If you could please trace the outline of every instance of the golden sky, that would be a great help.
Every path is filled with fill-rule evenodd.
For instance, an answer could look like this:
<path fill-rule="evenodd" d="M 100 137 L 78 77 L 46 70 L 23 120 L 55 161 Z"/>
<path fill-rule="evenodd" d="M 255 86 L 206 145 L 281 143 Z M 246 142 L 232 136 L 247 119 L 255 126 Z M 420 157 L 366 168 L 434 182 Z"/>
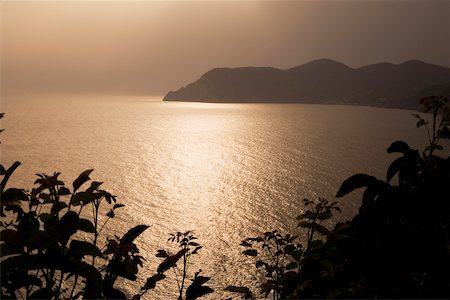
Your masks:
<path fill-rule="evenodd" d="M 89 93 L 151 95 L 162 95 L 197 79 L 205 72 L 214 67 L 265 66 L 288 68 L 321 58 L 329 58 L 340 61 L 352 67 L 381 62 L 400 63 L 410 59 L 417 59 L 450 67 L 450 1 L 285 1 L 37 1 L 12 1 L 1 1 L 1 83 L 3 95 L 46 93 Z"/>

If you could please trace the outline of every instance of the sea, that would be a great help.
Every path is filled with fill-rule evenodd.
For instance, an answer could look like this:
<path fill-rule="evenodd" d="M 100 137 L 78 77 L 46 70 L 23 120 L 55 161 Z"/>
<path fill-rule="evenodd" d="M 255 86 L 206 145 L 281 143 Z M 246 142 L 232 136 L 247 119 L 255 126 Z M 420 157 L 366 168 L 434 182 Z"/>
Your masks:
<path fill-rule="evenodd" d="M 298 228 L 295 217 L 305 210 L 302 199 L 316 200 L 320 197 L 337 202 L 342 210 L 327 225 L 351 219 L 359 210 L 361 190 L 336 200 L 335 195 L 343 181 L 355 173 L 366 173 L 385 180 L 387 167 L 399 154 L 387 154 L 386 149 L 393 141 L 404 140 L 412 147 L 423 150 L 427 144 L 428 138 L 425 128 L 416 128 L 416 120 L 410 115 L 416 111 L 345 105 L 282 104 L 225 104 L 174 102 L 164 102 L 159 97 L 73 96 L 40 97 L 2 98 L 0 111 L 6 114 L 0 122 L 0 127 L 6 130 L 0 134 L 0 161 L 6 168 L 15 161 L 22 162 L 7 185 L 31 190 L 37 174 L 61 172 L 60 178 L 71 190 L 73 181 L 83 170 L 94 169 L 90 176 L 92 180 L 103 182 L 102 188 L 117 196 L 117 202 L 126 205 L 116 211 L 116 217 L 109 221 L 103 232 L 104 238 L 123 235 L 132 226 L 142 224 L 151 225 L 136 241 L 144 261 L 137 281 L 120 280 L 117 285 L 125 291 L 129 297 L 137 293 L 148 277 L 154 274 L 161 259 L 154 256 L 159 248 L 174 252 L 178 249 L 168 240 L 170 233 L 192 230 L 202 248 L 189 262 L 189 279 L 201 269 L 201 275 L 211 277 L 208 283 L 215 291 L 204 299 L 221 299 L 238 296 L 222 291 L 228 285 L 250 287 L 258 296 L 258 287 L 264 275 L 255 268 L 255 259 L 242 255 L 241 240 L 273 230 L 298 235 L 300 240 L 306 235 Z M 148 299 L 177 299 L 177 284 L 175 272 L 169 271 L 168 276 L 144 296 Z"/>

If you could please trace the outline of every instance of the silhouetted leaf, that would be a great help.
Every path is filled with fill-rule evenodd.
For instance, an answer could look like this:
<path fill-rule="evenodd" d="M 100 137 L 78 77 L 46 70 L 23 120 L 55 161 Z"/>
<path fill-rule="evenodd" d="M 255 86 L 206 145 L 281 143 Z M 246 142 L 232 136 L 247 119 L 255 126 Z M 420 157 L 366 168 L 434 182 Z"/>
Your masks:
<path fill-rule="evenodd" d="M 252 297 L 252 293 L 249 288 L 245 287 L 233 286 L 228 286 L 223 290 L 231 292 L 244 294 L 245 299 L 251 299 Z"/>
<path fill-rule="evenodd" d="M 183 257 L 186 252 L 188 252 L 188 249 L 182 249 L 176 254 L 168 257 L 158 266 L 157 271 L 158 273 L 162 273 L 171 268 L 172 267 L 174 267 L 180 258 Z"/>
<path fill-rule="evenodd" d="M 253 245 L 251 244 L 244 240 L 245 241 L 242 241 L 240 245 L 246 247 L 250 247 Z"/>
<path fill-rule="evenodd" d="M 416 127 L 419 128 L 424 125 L 428 123 L 423 119 L 421 119 L 416 123 Z"/>
<path fill-rule="evenodd" d="M 312 212 L 309 210 L 304 213 L 296 217 L 297 220 L 309 219 L 313 219 L 317 217 L 317 214 Z"/>
<path fill-rule="evenodd" d="M 310 228 L 311 224 L 311 222 L 309 221 L 304 220 L 299 222 L 298 221 L 297 227 L 308 228 Z"/>
<path fill-rule="evenodd" d="M 67 254 L 69 256 L 80 257 L 80 258 L 86 255 L 93 256 L 97 256 L 101 257 L 102 256 L 102 252 L 93 244 L 89 242 L 84 241 L 72 240 Z"/>
<path fill-rule="evenodd" d="M 144 286 L 145 287 L 140 288 L 142 289 L 140 290 L 153 289 L 156 287 L 156 283 L 161 280 L 162 280 L 167 277 L 166 276 L 160 273 L 159 273 L 147 278 L 147 280 Z"/>
<path fill-rule="evenodd" d="M 89 175 L 92 173 L 93 169 L 90 169 L 83 172 L 79 175 L 77 179 L 74 180 L 73 185 L 73 192 L 75 193 L 81 185 L 88 181 L 90 179 Z"/>
<path fill-rule="evenodd" d="M 437 131 L 437 137 L 439 138 L 450 139 L 450 129 L 446 126 L 441 128 Z"/>
<path fill-rule="evenodd" d="M 28 199 L 27 195 L 24 190 L 15 188 L 9 188 L 1 194 L 0 201 L 0 202 L 2 206 L 11 205 L 20 205 L 20 201 L 28 201 Z"/>
<path fill-rule="evenodd" d="M 443 147 L 440 145 L 434 144 L 432 144 L 430 145 L 425 148 L 425 153 L 426 151 L 437 150 L 443 150 Z"/>
<path fill-rule="evenodd" d="M 388 168 L 386 177 L 386 181 L 389 182 L 400 170 L 404 164 L 405 162 L 405 157 L 403 156 L 404 157 L 400 157 L 393 161 L 389 167 Z"/>
<path fill-rule="evenodd" d="M 264 262 L 260 260 L 257 260 L 255 266 L 256 264 L 256 268 L 260 268 L 260 267 L 264 266 Z"/>
<path fill-rule="evenodd" d="M 114 204 L 113 209 L 122 208 L 120 207 L 125 207 L 125 205 L 123 204 Z"/>
<path fill-rule="evenodd" d="M 77 192 L 79 193 L 74 193 L 71 197 L 70 204 L 74 206 L 83 205 L 85 205 L 92 202 L 94 199 L 93 195 L 91 193 L 85 192 Z"/>
<path fill-rule="evenodd" d="M 62 241 L 64 245 L 67 242 L 71 235 L 72 235 L 77 232 L 78 226 L 78 222 L 79 218 L 78 214 L 72 211 L 68 211 L 61 219 L 61 225 Z"/>
<path fill-rule="evenodd" d="M 63 209 L 69 206 L 64 202 L 57 202 L 53 204 L 51 208 L 51 214 L 56 214 Z"/>
<path fill-rule="evenodd" d="M 82 231 L 90 233 L 94 233 L 96 232 L 95 227 L 91 221 L 87 219 L 82 218 L 78 220 L 78 229 Z"/>
<path fill-rule="evenodd" d="M 141 234 L 148 228 L 151 226 L 143 225 L 137 225 L 129 230 L 122 238 L 121 240 L 121 244 L 129 244 L 131 243 Z"/>
<path fill-rule="evenodd" d="M 63 195 L 67 195 L 71 194 L 69 189 L 65 187 L 60 187 L 58 193 L 58 194 L 62 196 Z"/>
<path fill-rule="evenodd" d="M 253 249 L 248 249 L 246 250 L 245 251 L 244 249 L 243 254 L 250 256 L 257 256 L 257 250 Z"/>
<path fill-rule="evenodd" d="M 401 153 L 405 154 L 410 148 L 408 144 L 406 142 L 402 141 L 397 141 L 395 142 L 394 142 L 388 147 L 387 152 L 390 153 L 395 153 L 393 152 Z"/>
<path fill-rule="evenodd" d="M 86 191 L 86 192 L 91 193 L 92 193 L 96 190 L 101 186 L 102 182 L 99 182 L 95 181 L 93 182 L 92 182 L 90 186 Z"/>
<path fill-rule="evenodd" d="M 358 188 L 365 187 L 366 187 L 374 181 L 377 179 L 375 177 L 364 174 L 357 174 L 350 177 L 343 182 L 339 190 L 336 195 L 337 198 L 342 197 L 353 191 Z"/>
<path fill-rule="evenodd" d="M 156 258 L 157 257 L 164 258 L 169 257 L 169 254 L 164 250 L 157 250 Z"/>
<path fill-rule="evenodd" d="M 107 214 L 106 212 L 106 216 L 111 217 L 109 218 L 114 218 L 115 216 L 115 214 L 113 210 L 110 210 Z"/>
<path fill-rule="evenodd" d="M 100 272 L 93 266 L 84 262 L 83 262 L 78 261 L 73 263 L 73 267 L 69 270 L 85 278 L 91 284 L 91 288 L 97 291 L 101 290 L 103 286 L 103 280 Z"/>
<path fill-rule="evenodd" d="M 210 280 L 210 277 L 199 276 L 197 275 L 201 272 L 200 271 L 195 274 L 195 277 L 191 284 L 186 290 L 186 299 L 196 299 L 200 297 L 209 293 L 212 293 L 214 290 L 208 286 L 204 286 L 205 283 Z"/>

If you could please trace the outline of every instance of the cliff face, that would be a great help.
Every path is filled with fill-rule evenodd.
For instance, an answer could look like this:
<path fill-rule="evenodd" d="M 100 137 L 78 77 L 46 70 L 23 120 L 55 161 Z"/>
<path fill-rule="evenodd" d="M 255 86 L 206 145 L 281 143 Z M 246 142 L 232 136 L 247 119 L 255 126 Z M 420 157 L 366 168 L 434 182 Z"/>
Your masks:
<path fill-rule="evenodd" d="M 310 62 L 300 66 L 284 70 L 265 67 L 218 68 L 209 71 L 196 81 L 176 91 L 169 92 L 165 97 L 164 101 L 226 102 L 231 103 L 247 102 L 264 103 L 331 103 L 354 104 L 406 108 L 415 108 L 419 97 L 433 94 L 450 96 L 450 69 L 418 61 L 409 61 L 397 65 L 386 63 L 375 64 L 355 69 L 349 67 L 341 63 L 327 59 L 323 59 Z"/>

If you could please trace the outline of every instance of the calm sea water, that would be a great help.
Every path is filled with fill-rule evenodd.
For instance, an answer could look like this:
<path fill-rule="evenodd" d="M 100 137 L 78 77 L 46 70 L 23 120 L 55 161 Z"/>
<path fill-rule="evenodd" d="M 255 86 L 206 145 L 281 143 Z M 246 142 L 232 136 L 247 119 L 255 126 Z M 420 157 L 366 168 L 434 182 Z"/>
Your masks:
<path fill-rule="evenodd" d="M 295 216 L 302 212 L 301 199 L 323 197 L 333 199 L 342 181 L 351 175 L 360 172 L 385 178 L 385 169 L 396 156 L 386 154 L 386 148 L 392 141 L 403 139 L 413 146 L 423 149 L 426 143 L 426 133 L 416 128 L 410 111 L 352 106 L 284 104 L 214 104 L 165 102 L 139 98 L 58 97 L 50 99 L 3 99 L 1 110 L 7 113 L 0 126 L 6 130 L 1 137 L 1 163 L 8 166 L 15 160 L 21 161 L 22 165 L 12 178 L 11 185 L 31 189 L 36 173 L 62 172 L 61 178 L 69 185 L 84 170 L 94 168 L 91 179 L 104 182 L 104 188 L 118 196 L 118 201 L 126 205 L 111 223 L 112 233 L 123 234 L 130 227 L 139 224 L 152 225 L 137 241 L 142 253 L 146 260 L 138 283 L 123 282 L 123 286 L 131 295 L 146 278 L 154 273 L 160 260 L 154 256 L 158 248 L 171 248 L 167 242 L 168 232 L 194 230 L 204 248 L 192 261 L 191 274 L 201 268 L 204 275 L 212 276 L 211 285 L 218 291 L 229 285 L 257 286 L 259 276 L 252 261 L 241 255 L 240 240 L 275 228 L 285 232 L 296 230 Z M 337 218 L 341 220 L 349 219 L 357 211 L 360 193 L 338 200 L 344 212 Z M 171 279 L 163 282 L 156 290 L 148 294 L 149 298 L 175 298 L 176 283 Z M 217 293 L 209 298 L 220 298 L 226 294 Z"/>

